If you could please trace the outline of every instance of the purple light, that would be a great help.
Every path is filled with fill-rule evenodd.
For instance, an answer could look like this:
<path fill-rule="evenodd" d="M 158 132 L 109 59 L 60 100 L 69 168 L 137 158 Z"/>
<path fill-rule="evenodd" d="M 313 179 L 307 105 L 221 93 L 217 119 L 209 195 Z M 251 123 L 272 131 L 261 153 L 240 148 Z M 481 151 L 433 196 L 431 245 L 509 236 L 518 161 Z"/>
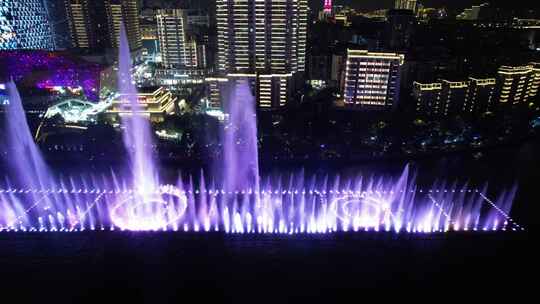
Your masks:
<path fill-rule="evenodd" d="M 400 183 L 390 180 L 386 184 L 376 186 L 380 191 L 351 189 L 340 190 L 334 189 L 332 194 L 322 195 L 307 191 L 291 191 L 286 193 L 244 194 L 222 194 L 219 188 L 193 195 L 196 189 L 180 190 L 191 183 L 180 180 L 177 185 L 163 186 L 152 192 L 143 194 L 133 189 L 126 189 L 126 194 L 117 190 L 128 182 L 112 175 L 106 179 L 112 181 L 108 188 L 70 189 L 28 189 L 0 188 L 0 231 L 79 231 L 90 230 L 177 231 L 207 233 L 211 231 L 238 234 L 246 233 L 267 234 L 329 233 L 342 232 L 427 233 L 507 231 L 522 231 L 523 227 L 518 224 L 502 209 L 490 208 L 491 204 L 482 192 L 467 192 L 466 196 L 446 194 L 436 198 L 436 205 L 426 192 L 394 191 L 394 195 L 384 189 Z M 498 205 L 505 205 L 515 192 L 511 190 L 501 194 Z M 101 185 L 92 185 L 92 180 L 98 180 L 90 175 L 82 179 L 83 183 L 97 187 Z M 65 179 L 58 184 L 67 184 Z M 453 202 L 445 205 L 442 201 Z"/>
<path fill-rule="evenodd" d="M 117 231 L 181 231 L 193 233 L 207 233 L 211 231 L 235 234 L 324 234 L 340 232 L 389 233 L 444 233 L 452 231 L 488 232 L 497 231 L 523 231 L 522 227 L 509 216 L 517 187 L 502 191 L 494 201 L 487 197 L 487 187 L 478 190 L 456 185 L 449 187 L 441 186 L 440 182 L 427 189 L 419 189 L 407 165 L 398 177 L 364 177 L 360 174 L 347 178 L 338 175 L 334 180 L 309 175 L 281 173 L 278 178 L 261 178 L 258 165 L 257 133 L 253 98 L 247 81 L 240 79 L 232 90 L 229 102 L 230 119 L 224 135 L 225 158 L 216 170 L 223 173 L 210 179 L 203 173 L 184 179 L 180 177 L 176 183 L 164 186 L 160 180 L 157 163 L 151 156 L 152 145 L 149 122 L 133 113 L 122 120 L 124 127 L 124 142 L 130 163 L 126 171 L 104 175 L 95 174 L 61 177 L 54 176 L 45 164 L 28 128 L 20 98 L 15 85 L 11 82 L 6 85 L 11 103 L 6 121 L 6 145 L 17 152 L 15 158 L 8 160 L 8 174 L 0 179 L 0 202 L 0 232 L 76 232 L 102 230 Z M 136 96 L 129 74 L 130 66 L 125 33 L 121 33 L 120 91 L 128 96 Z M 132 98 L 130 108 L 136 110 L 137 100 Z"/>
<path fill-rule="evenodd" d="M 0 72 L 0 78 L 7 78 L 11 77 L 16 81 L 21 81 L 26 85 L 44 89 L 55 87 L 82 87 L 85 95 L 91 100 L 97 101 L 99 92 L 97 92 L 100 84 L 101 65 L 86 62 L 72 58 L 68 54 L 55 53 L 44 51 L 11 51 L 0 53 L 0 66 L 5 67 Z"/>

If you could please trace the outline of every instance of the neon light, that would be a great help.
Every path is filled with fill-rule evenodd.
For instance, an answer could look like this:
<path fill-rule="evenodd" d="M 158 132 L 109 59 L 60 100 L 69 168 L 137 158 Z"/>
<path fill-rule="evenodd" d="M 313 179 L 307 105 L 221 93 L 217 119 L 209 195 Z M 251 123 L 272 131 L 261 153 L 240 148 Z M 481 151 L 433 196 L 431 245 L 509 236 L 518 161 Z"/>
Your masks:
<path fill-rule="evenodd" d="M 324 3 L 324 11 L 327 13 L 331 13 L 332 11 L 332 0 L 325 0 Z"/>

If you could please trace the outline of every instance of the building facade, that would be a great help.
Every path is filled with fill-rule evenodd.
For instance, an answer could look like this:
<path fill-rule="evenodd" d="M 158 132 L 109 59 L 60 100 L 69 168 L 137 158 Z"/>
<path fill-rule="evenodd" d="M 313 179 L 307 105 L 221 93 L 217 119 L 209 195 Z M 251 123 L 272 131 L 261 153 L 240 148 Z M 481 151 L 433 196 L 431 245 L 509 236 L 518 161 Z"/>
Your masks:
<path fill-rule="evenodd" d="M 468 89 L 467 96 L 464 107 L 464 112 L 467 113 L 479 114 L 494 111 L 495 107 L 495 102 L 496 78 L 489 78 L 481 79 L 477 78 L 469 77 L 468 84 Z"/>
<path fill-rule="evenodd" d="M 428 116 L 449 116 L 461 114 L 477 115 L 488 112 L 493 112 L 502 108 L 520 105 L 527 105 L 534 102 L 538 103 L 540 84 L 540 63 L 531 63 L 524 66 L 500 66 L 497 78 L 481 78 L 469 77 L 467 81 L 452 81 L 444 80 L 434 83 L 427 83 L 413 82 L 413 94 L 416 104 L 416 112 Z"/>
<path fill-rule="evenodd" d="M 46 0 L 44 1 L 46 8 L 49 22 L 51 27 L 51 31 L 53 34 L 54 50 L 65 50 L 71 48 L 72 44 L 67 13 L 67 9 L 64 1 L 58 0 Z"/>
<path fill-rule="evenodd" d="M 440 111 L 440 96 L 442 88 L 442 83 L 427 83 L 413 82 L 413 95 L 415 100 L 417 113 L 420 113 L 429 116 L 434 116 L 439 115 Z"/>
<path fill-rule="evenodd" d="M 82 49 L 100 49 L 110 46 L 109 37 L 107 30 L 107 17 L 105 13 L 104 1 L 86 0 L 65 0 L 67 16 L 71 38 L 72 47 Z"/>
<path fill-rule="evenodd" d="M 0 50 L 26 49 L 31 50 L 55 50 L 55 46 L 53 26 L 50 21 L 51 17 L 49 16 L 47 3 L 42 0 L 2 0 L 0 3 Z"/>
<path fill-rule="evenodd" d="M 426 83 L 414 82 L 413 89 L 413 94 L 416 104 L 416 111 L 421 114 L 432 117 L 443 117 L 463 114 L 476 115 L 492 111 L 497 107 L 495 100 L 496 80 L 493 78 L 488 78 L 482 79 L 470 77 L 467 81 L 454 81 L 444 80 L 434 83 Z"/>
<path fill-rule="evenodd" d="M 445 117 L 459 114 L 464 112 L 464 108 L 467 103 L 468 89 L 468 85 L 466 81 L 456 81 L 442 80 L 441 82 L 431 83 L 423 83 L 415 82 L 413 86 L 413 95 L 415 99 L 417 112 L 430 117 Z"/>
<path fill-rule="evenodd" d="M 170 10 L 158 10 L 157 15 L 157 29 L 161 52 L 163 65 L 166 67 L 198 67 L 197 45 L 195 41 L 190 38 L 187 32 L 187 16 L 186 12 L 180 9 L 174 9 Z"/>
<path fill-rule="evenodd" d="M 252 78 L 251 82 L 262 86 L 256 88 L 259 106 L 264 107 L 279 107 L 287 103 L 297 77 L 305 72 L 306 58 L 307 26 L 307 0 L 282 0 L 278 1 L 264 0 L 217 0 L 218 57 L 217 64 L 217 71 L 223 76 Z M 285 87 L 289 89 L 284 98 L 282 92 Z M 268 93 L 268 89 L 273 91 Z"/>
<path fill-rule="evenodd" d="M 280 1 L 260 0 L 217 0 L 217 9 L 219 60 L 218 70 L 224 73 L 252 73 L 256 71 L 265 72 L 276 72 L 285 73 L 305 70 L 305 59 L 307 31 L 307 0 L 286 0 Z"/>
<path fill-rule="evenodd" d="M 374 53 L 364 50 L 349 50 L 347 52 L 347 60 L 345 70 L 345 78 L 343 86 L 344 101 L 346 106 L 356 106 L 381 109 L 391 107 L 397 104 L 399 99 L 400 83 L 400 69 L 404 62 L 404 55 L 393 53 Z"/>
<path fill-rule="evenodd" d="M 226 100 L 230 93 L 229 90 L 229 84 L 230 78 L 226 77 L 207 77 L 205 81 L 207 89 L 207 108 L 212 109 L 222 109 L 223 107 L 224 100 Z"/>
<path fill-rule="evenodd" d="M 108 29 L 111 45 L 114 48 L 119 48 L 120 40 L 120 29 L 122 24 L 124 25 L 126 32 L 131 52 L 142 48 L 141 31 L 139 20 L 139 9 L 137 0 L 105 0 L 105 6 L 108 24 Z"/>
<path fill-rule="evenodd" d="M 416 13 L 417 7 L 417 1 L 415 0 L 396 0 L 395 3 L 394 8 L 397 9 L 407 10 L 411 10 Z"/>
<path fill-rule="evenodd" d="M 201 10 L 195 9 L 187 9 L 189 10 L 184 10 L 186 11 L 187 19 L 187 23 L 189 27 L 210 27 L 211 25 L 211 20 L 209 14 Z"/>
<path fill-rule="evenodd" d="M 514 105 L 526 103 L 531 101 L 538 96 L 538 92 L 540 85 L 540 63 L 532 63 L 525 66 L 503 66 L 499 68 L 497 80 L 497 94 L 498 102 L 502 105 Z"/>
<path fill-rule="evenodd" d="M 467 99 L 468 85 L 467 81 L 456 81 L 442 80 L 442 85 L 440 103 L 440 113 L 444 116 L 448 116 L 457 115 L 464 112 L 464 106 L 468 103 Z"/>

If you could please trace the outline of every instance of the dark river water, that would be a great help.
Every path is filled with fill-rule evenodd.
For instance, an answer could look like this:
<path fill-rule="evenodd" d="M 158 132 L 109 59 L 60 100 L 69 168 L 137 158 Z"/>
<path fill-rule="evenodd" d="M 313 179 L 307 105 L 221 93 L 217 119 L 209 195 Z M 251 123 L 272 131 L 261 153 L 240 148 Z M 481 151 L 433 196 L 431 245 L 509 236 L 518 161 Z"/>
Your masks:
<path fill-rule="evenodd" d="M 310 301 L 341 302 L 352 296 L 374 289 L 398 292 L 403 289 L 416 293 L 426 290 L 451 293 L 455 295 L 471 292 L 489 293 L 493 288 L 509 293 L 530 288 L 535 283 L 526 276 L 536 264 L 533 253 L 527 249 L 529 235 L 525 233 L 466 234 L 443 236 L 413 236 L 385 234 L 374 234 L 295 237 L 199 235 L 160 233 L 93 233 L 89 234 L 39 235 L 0 235 L 0 261 L 3 279 L 2 289 L 4 294 L 22 288 L 27 291 L 19 294 L 18 298 L 34 302 L 47 297 L 54 297 L 55 301 L 72 303 L 104 297 L 109 301 L 113 295 L 127 301 L 150 303 L 180 303 L 188 297 L 196 296 L 202 301 L 213 299 L 220 303 L 250 302 L 255 303 Z M 399 294 L 387 294 L 385 299 Z M 406 292 L 402 297 L 411 299 Z"/>

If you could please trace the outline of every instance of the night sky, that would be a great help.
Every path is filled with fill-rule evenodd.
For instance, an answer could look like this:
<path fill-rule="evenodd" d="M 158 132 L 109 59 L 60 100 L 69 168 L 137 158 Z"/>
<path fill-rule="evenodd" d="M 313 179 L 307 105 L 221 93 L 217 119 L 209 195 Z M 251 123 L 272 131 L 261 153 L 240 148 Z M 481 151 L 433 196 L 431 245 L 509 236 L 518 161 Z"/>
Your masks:
<path fill-rule="evenodd" d="M 540 7 L 540 1 L 529 1 L 519 0 L 515 1 L 503 0 L 420 0 L 418 2 L 428 7 L 446 7 L 454 9 L 460 9 L 487 2 L 504 7 Z M 374 9 L 389 8 L 393 7 L 395 0 L 334 0 L 334 4 L 339 4 L 348 5 L 355 8 L 362 9 Z M 318 5 L 322 7 L 322 1 L 318 0 L 310 0 L 311 5 Z"/>
<path fill-rule="evenodd" d="M 512 1 L 506 0 L 419 0 L 418 2 L 428 7 L 446 7 L 452 9 L 461 9 L 483 3 L 488 2 L 497 6 L 503 7 L 523 9 L 524 8 L 540 8 L 540 1 L 536 0 L 529 1 L 521 0 Z M 335 4 L 347 5 L 359 9 L 364 9 L 368 10 L 389 8 L 393 7 L 395 0 L 334 0 Z M 203 7 L 216 0 L 143 0 L 146 7 L 169 6 L 169 7 L 180 6 L 184 4 L 199 6 Z M 311 7 L 317 9 L 322 8 L 323 0 L 309 0 Z"/>

